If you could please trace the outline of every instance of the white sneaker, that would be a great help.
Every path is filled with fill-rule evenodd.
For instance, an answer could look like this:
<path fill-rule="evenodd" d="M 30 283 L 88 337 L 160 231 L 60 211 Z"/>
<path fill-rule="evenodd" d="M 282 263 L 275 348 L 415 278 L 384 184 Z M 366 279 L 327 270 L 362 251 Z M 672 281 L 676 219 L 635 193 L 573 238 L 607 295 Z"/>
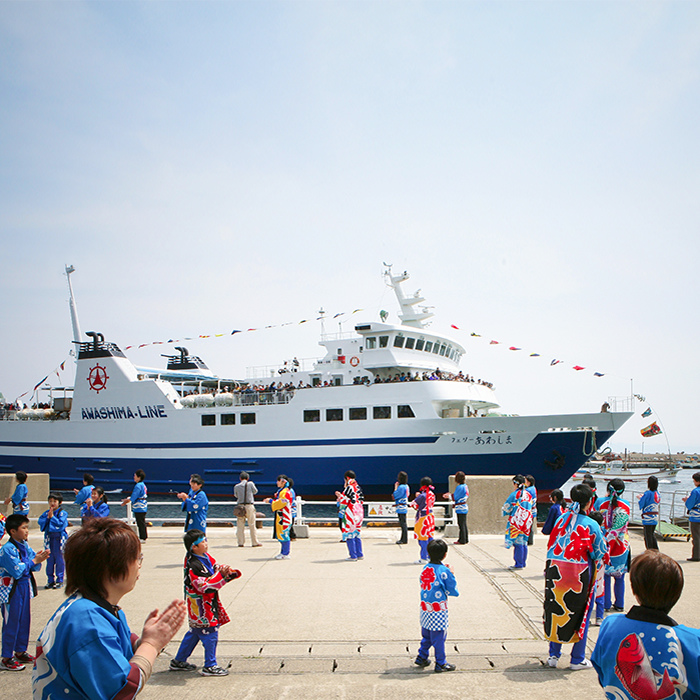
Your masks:
<path fill-rule="evenodd" d="M 274 559 L 279 560 L 286 559 L 290 558 L 290 555 L 285 555 L 280 553 L 274 557 Z"/>
<path fill-rule="evenodd" d="M 578 664 L 571 663 L 569 667 L 571 671 L 572 670 L 581 670 L 593 668 L 592 662 L 588 659 L 584 659 L 582 662 Z"/>
<path fill-rule="evenodd" d="M 559 660 L 559 657 L 555 656 L 549 656 L 548 660 L 547 661 L 547 665 L 552 668 L 556 668 Z"/>

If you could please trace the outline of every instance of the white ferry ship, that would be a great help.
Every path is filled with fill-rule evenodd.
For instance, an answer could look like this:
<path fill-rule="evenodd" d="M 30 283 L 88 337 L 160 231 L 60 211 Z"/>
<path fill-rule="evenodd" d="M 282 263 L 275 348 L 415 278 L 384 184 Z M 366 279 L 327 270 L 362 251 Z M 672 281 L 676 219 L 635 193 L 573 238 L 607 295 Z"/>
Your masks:
<path fill-rule="evenodd" d="M 90 472 L 105 489 L 130 488 L 134 470 L 144 469 L 151 492 L 181 491 L 192 473 L 202 474 L 209 494 L 230 494 L 241 470 L 247 471 L 262 490 L 272 490 L 278 473 L 293 477 L 297 492 L 305 497 L 329 496 L 337 489 L 346 470 L 354 469 L 367 497 L 388 497 L 399 471 L 406 471 L 415 485 L 424 474 L 432 477 L 440 493 L 447 488 L 448 476 L 461 469 L 468 475 L 533 474 L 541 492 L 561 486 L 630 418 L 631 412 L 606 412 L 567 415 L 501 416 L 493 387 L 461 373 L 458 365 L 466 350 L 459 342 L 428 330 L 430 313 L 419 293 L 406 297 L 401 289 L 409 274 L 394 275 L 388 266 L 385 279 L 395 292 L 400 307 L 399 324 L 371 321 L 356 324 L 354 333 L 321 336 L 326 355 L 306 368 L 296 360 L 287 361 L 271 375 L 239 380 L 219 378 L 199 359 L 180 346 L 164 370 L 137 368 L 113 342 L 106 342 L 101 333 L 88 332 L 89 342 L 79 342 L 74 387 L 47 388 L 46 408 L 25 408 L 19 411 L 0 411 L 0 472 L 49 472 L 52 488 L 69 489 L 80 483 L 83 472 Z M 71 310 L 75 340 L 81 340 L 71 288 Z"/>

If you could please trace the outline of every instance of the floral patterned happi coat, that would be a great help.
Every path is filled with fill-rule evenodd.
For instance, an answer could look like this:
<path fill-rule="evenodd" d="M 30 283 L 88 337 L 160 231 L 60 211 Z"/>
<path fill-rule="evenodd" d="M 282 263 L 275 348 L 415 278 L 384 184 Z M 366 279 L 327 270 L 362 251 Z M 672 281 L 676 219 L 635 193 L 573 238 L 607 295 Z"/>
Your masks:
<path fill-rule="evenodd" d="M 507 549 L 515 545 L 527 545 L 533 518 L 532 499 L 532 495 L 523 486 L 518 488 L 510 494 L 503 506 L 502 512 L 508 519 L 505 540 L 505 544 Z"/>
<path fill-rule="evenodd" d="M 290 540 L 290 531 L 292 520 L 292 506 L 293 498 L 291 490 L 287 483 L 285 486 L 278 490 L 271 504 L 271 508 L 275 514 L 275 536 L 278 541 L 282 542 L 286 542 Z"/>
<path fill-rule="evenodd" d="M 185 596 L 187 607 L 189 626 L 193 628 L 202 628 L 217 627 L 230 622 L 229 618 L 219 599 L 219 591 L 230 579 L 225 578 L 220 572 L 215 560 L 208 553 L 200 557 L 190 553 L 185 560 Z"/>
<path fill-rule="evenodd" d="M 435 501 L 434 486 L 422 486 L 412 505 L 417 509 L 414 530 L 415 536 L 419 541 L 432 540 L 434 535 L 435 525 L 433 510 Z"/>
<path fill-rule="evenodd" d="M 355 538 L 360 537 L 360 530 L 364 517 L 363 492 L 355 479 L 349 479 L 343 491 L 337 500 L 339 507 L 339 516 L 342 520 L 341 525 L 342 538 L 344 541 Z"/>

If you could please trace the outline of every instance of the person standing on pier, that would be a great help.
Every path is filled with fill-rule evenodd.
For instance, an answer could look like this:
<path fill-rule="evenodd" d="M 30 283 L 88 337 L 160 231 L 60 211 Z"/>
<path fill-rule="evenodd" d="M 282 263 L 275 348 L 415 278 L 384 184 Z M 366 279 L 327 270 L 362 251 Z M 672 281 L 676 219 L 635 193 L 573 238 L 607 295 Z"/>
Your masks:
<path fill-rule="evenodd" d="M 277 477 L 277 485 L 278 489 L 274 498 L 268 498 L 264 499 L 264 503 L 270 504 L 275 516 L 274 527 L 275 538 L 280 542 L 281 548 L 280 552 L 274 559 L 286 559 L 290 558 L 290 535 L 292 503 L 292 499 L 288 479 L 285 474 Z"/>
<path fill-rule="evenodd" d="M 59 492 L 51 492 L 48 498 L 49 509 L 38 518 L 39 529 L 44 533 L 44 549 L 51 552 L 46 564 L 47 582 L 45 589 L 61 588 L 63 585 L 65 566 L 63 554 L 63 550 L 67 537 L 68 517 L 67 513 L 62 507 L 63 498 Z"/>
<path fill-rule="evenodd" d="M 595 592 L 596 573 L 603 563 L 607 548 L 605 538 L 599 525 L 585 514 L 590 510 L 594 496 L 590 487 L 582 484 L 573 487 L 570 494 L 572 502 L 571 506 L 558 520 L 549 538 L 545 569 L 544 630 L 549 644 L 548 666 L 555 668 L 561 656 L 562 643 L 573 643 L 569 669 L 582 670 L 592 667 L 591 661 L 585 658 L 586 641 Z"/>
<path fill-rule="evenodd" d="M 641 698 L 681 698 L 689 700 L 700 697 L 700 631 L 678 623 L 668 615 L 682 594 L 684 582 L 683 571 L 678 562 L 657 550 L 647 550 L 633 559 L 630 569 L 630 580 L 632 591 L 638 603 L 625 615 L 615 615 L 606 619 L 601 627 L 591 659 L 606 698 L 637 700 Z"/>
<path fill-rule="evenodd" d="M 467 501 L 469 495 L 469 491 L 466 482 L 466 477 L 463 471 L 457 471 L 454 478 L 456 484 L 455 489 L 453 494 L 449 493 L 444 494 L 444 498 L 453 500 L 454 506 L 454 510 L 457 516 L 459 532 L 458 540 L 453 543 L 456 545 L 463 545 L 469 542 L 467 523 L 468 506 Z"/>
<path fill-rule="evenodd" d="M 132 505 L 132 511 L 136 521 L 139 537 L 142 543 L 146 541 L 148 536 L 146 524 L 147 506 L 147 488 L 144 482 L 146 474 L 142 469 L 138 469 L 134 474 L 134 480 L 135 484 L 131 496 L 123 500 L 121 504 L 123 506 L 130 502 Z"/>
<path fill-rule="evenodd" d="M 414 533 L 419 542 L 420 548 L 420 559 L 414 562 L 418 564 L 428 564 L 428 545 L 433 539 L 435 527 L 435 523 L 433 510 L 435 501 L 434 486 L 430 477 L 426 476 L 421 479 L 420 488 L 412 504 L 416 511 L 416 519 L 414 527 Z"/>
<path fill-rule="evenodd" d="M 443 540 L 439 539 L 430 541 L 427 548 L 430 561 L 421 572 L 420 579 L 421 592 L 420 619 L 422 639 L 414 664 L 424 668 L 431 664 L 428 657 L 431 646 L 435 655 L 435 672 L 450 672 L 456 669 L 455 665 L 448 663 L 446 659 L 445 646 L 448 623 L 448 613 L 447 596 L 459 596 L 456 579 L 450 567 L 442 563 L 448 553 L 448 544 Z"/>
<path fill-rule="evenodd" d="M 628 527 L 631 511 L 630 504 L 621 497 L 625 490 L 625 482 L 619 478 L 614 478 L 608 484 L 608 497 L 600 504 L 599 509 L 604 515 L 604 531 L 608 546 L 610 561 L 606 566 L 605 581 L 605 611 L 624 612 L 624 606 L 625 584 L 624 577 L 629 568 L 630 552 L 630 545 L 628 533 Z M 613 587 L 614 589 L 614 605 L 613 601 Z"/>
<path fill-rule="evenodd" d="M 234 486 L 234 495 L 237 501 L 236 510 L 237 508 L 237 543 L 239 547 L 244 547 L 245 541 L 245 524 L 247 520 L 249 528 L 252 546 L 255 547 L 263 546 L 258 542 L 256 528 L 256 514 L 254 502 L 254 497 L 258 492 L 256 485 L 250 480 L 248 472 L 242 471 L 240 474 L 240 482 Z"/>
<path fill-rule="evenodd" d="M 356 480 L 355 471 L 345 471 L 344 480 L 344 488 L 343 492 L 336 491 L 336 497 L 339 505 L 343 511 L 342 536 L 347 545 L 349 555 L 347 560 L 356 561 L 364 559 L 361 538 L 361 526 L 364 516 L 363 493 Z"/>
<path fill-rule="evenodd" d="M 393 497 L 395 504 L 395 511 L 397 515 L 401 529 L 401 534 L 400 539 L 395 543 L 400 544 L 407 544 L 408 540 L 407 529 L 408 498 L 410 493 L 409 487 L 407 483 L 407 473 L 402 471 L 398 474 Z"/>
<path fill-rule="evenodd" d="M 28 501 L 28 489 L 26 485 L 27 478 L 27 474 L 22 471 L 15 472 L 15 478 L 18 483 L 14 492 L 11 496 L 5 499 L 4 504 L 8 505 L 11 501 L 14 514 L 20 514 L 28 517 L 30 508 Z"/>
<path fill-rule="evenodd" d="M 534 536 L 537 526 L 537 491 L 535 485 L 535 478 L 531 475 L 525 475 L 525 485 L 527 490 L 531 497 L 531 506 L 533 515 L 531 528 L 528 537 L 528 546 L 534 545 Z"/>
<path fill-rule="evenodd" d="M 189 480 L 190 490 L 188 494 L 181 492 L 176 495 L 182 502 L 182 510 L 187 512 L 185 524 L 185 532 L 195 528 L 206 533 L 206 521 L 208 510 L 208 499 L 206 494 L 203 490 L 204 481 L 201 476 L 197 474 L 193 474 Z"/>
<path fill-rule="evenodd" d="M 692 540 L 692 554 L 688 561 L 700 561 L 700 472 L 697 472 L 692 476 L 695 487 L 688 497 L 683 499 L 687 510 Z"/>
<path fill-rule="evenodd" d="M 647 549 L 658 549 L 658 544 L 655 531 L 659 521 L 659 509 L 660 499 L 658 491 L 658 478 L 652 475 L 647 479 L 648 490 L 640 496 L 638 504 L 642 519 L 644 534 L 645 545 Z"/>
<path fill-rule="evenodd" d="M 506 549 L 513 547 L 514 551 L 514 565 L 508 568 L 515 570 L 525 568 L 528 554 L 527 544 L 532 524 L 532 513 L 531 496 L 525 487 L 525 478 L 521 475 L 516 475 L 513 479 L 514 490 L 509 496 L 503 506 L 502 512 L 508 519 L 505 540 Z"/>
<path fill-rule="evenodd" d="M 86 514 L 88 506 L 85 504 L 91 497 L 94 480 L 94 477 L 88 473 L 83 473 L 83 487 L 79 490 L 74 488 L 74 492 L 76 495 L 74 503 L 75 504 L 80 506 L 81 519 L 83 525 L 85 523 Z"/>

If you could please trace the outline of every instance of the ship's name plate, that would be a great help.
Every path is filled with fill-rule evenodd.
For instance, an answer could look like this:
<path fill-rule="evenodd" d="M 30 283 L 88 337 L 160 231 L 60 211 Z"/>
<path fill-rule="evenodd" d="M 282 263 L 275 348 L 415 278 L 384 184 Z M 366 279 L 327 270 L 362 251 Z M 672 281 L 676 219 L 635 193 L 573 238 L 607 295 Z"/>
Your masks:
<path fill-rule="evenodd" d="M 81 408 L 81 420 L 98 420 L 121 419 L 152 419 L 167 418 L 164 405 L 146 405 L 144 406 L 136 406 L 133 408 L 129 406 L 109 407 Z"/>

